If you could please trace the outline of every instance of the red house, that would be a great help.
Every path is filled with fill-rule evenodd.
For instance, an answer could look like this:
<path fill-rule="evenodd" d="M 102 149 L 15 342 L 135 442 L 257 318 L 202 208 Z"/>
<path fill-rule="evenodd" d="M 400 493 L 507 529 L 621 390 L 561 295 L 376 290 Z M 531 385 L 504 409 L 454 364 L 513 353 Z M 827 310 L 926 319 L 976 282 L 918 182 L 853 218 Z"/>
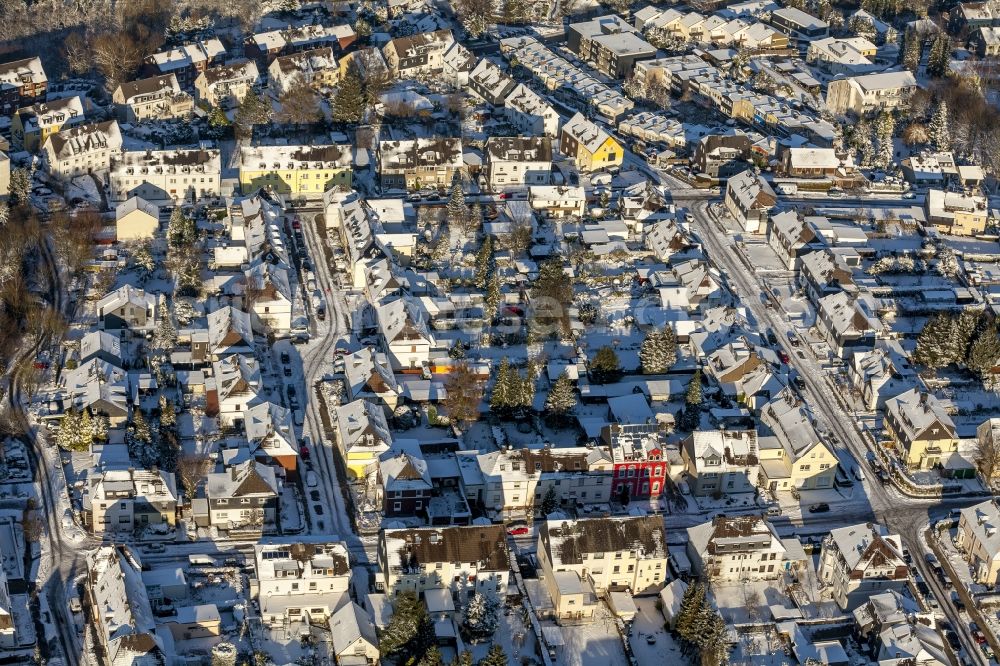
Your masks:
<path fill-rule="evenodd" d="M 601 432 L 602 441 L 610 448 L 613 462 L 612 489 L 615 497 L 619 497 L 625 492 L 629 498 L 656 498 L 663 492 L 668 476 L 668 461 L 663 446 L 666 433 L 663 424 L 612 424 L 604 427 Z"/>

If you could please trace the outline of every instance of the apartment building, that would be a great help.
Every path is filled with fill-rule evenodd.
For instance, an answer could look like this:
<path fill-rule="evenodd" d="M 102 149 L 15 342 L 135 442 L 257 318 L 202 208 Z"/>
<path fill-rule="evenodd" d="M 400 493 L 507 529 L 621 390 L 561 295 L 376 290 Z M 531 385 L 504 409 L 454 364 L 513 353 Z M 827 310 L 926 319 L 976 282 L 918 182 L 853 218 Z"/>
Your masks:
<path fill-rule="evenodd" d="M 49 174 L 55 177 L 67 180 L 86 174 L 102 175 L 109 170 L 112 158 L 118 154 L 122 146 L 122 136 L 117 121 L 113 120 L 105 122 L 81 125 L 66 128 L 52 134 L 48 138 L 41 146 Z"/>
<path fill-rule="evenodd" d="M 492 594 L 501 600 L 506 597 L 510 574 L 510 557 L 503 525 L 476 525 L 439 528 L 415 528 L 381 529 L 379 536 L 377 559 L 382 574 L 379 582 L 388 596 L 394 597 L 403 591 L 411 591 L 419 595 L 427 590 L 440 589 L 448 590 L 465 604 L 474 593 Z"/>
<path fill-rule="evenodd" d="M 18 108 L 38 102 L 44 101 L 47 89 L 48 80 L 40 59 L 35 57 L 0 64 L 0 111 L 5 115 L 10 115 Z"/>
<path fill-rule="evenodd" d="M 910 468 L 930 469 L 943 462 L 948 454 L 958 451 L 958 438 L 954 423 L 940 401 L 934 396 L 922 390 L 915 388 L 886 400 L 883 424 L 886 438 Z"/>
<path fill-rule="evenodd" d="M 553 602 L 555 619 L 561 624 L 577 624 L 592 621 L 599 599 L 611 592 L 626 592 L 633 595 L 658 593 L 667 580 L 668 559 L 663 521 L 659 516 L 547 520 L 539 528 L 537 555 L 544 584 Z"/>
<path fill-rule="evenodd" d="M 244 98 L 255 86 L 260 75 L 255 62 L 245 61 L 240 63 L 234 63 L 207 68 L 199 73 L 194 82 L 195 95 L 198 102 L 213 106 L 232 108 L 240 104 Z"/>
<path fill-rule="evenodd" d="M 800 543 L 796 538 L 781 539 L 772 525 L 762 516 L 746 515 L 742 516 L 718 516 L 707 522 L 687 529 L 687 553 L 697 575 L 706 576 L 716 582 L 730 582 L 770 580 L 780 578 L 785 570 L 806 559 Z"/>
<path fill-rule="evenodd" d="M 194 98 L 180 87 L 176 74 L 169 73 L 120 84 L 113 93 L 112 100 L 117 110 L 118 118 L 121 122 L 138 123 L 148 120 L 164 120 L 189 117 L 193 112 Z"/>
<path fill-rule="evenodd" d="M 150 202 L 197 202 L 202 199 L 221 196 L 221 160 L 220 151 L 215 149 L 175 149 L 158 151 L 130 151 L 120 152 L 113 156 L 109 173 L 109 199 L 114 202 L 121 202 L 136 196 Z"/>
<path fill-rule="evenodd" d="M 833 75 L 853 75 L 864 74 L 871 71 L 877 67 L 872 60 L 877 52 L 877 46 L 864 37 L 848 37 L 844 38 L 829 37 L 811 41 L 807 53 L 807 62 L 814 64 Z"/>
<path fill-rule="evenodd" d="M 455 41 L 451 31 L 445 29 L 392 39 L 383 48 L 382 53 L 386 63 L 394 75 L 400 78 L 410 78 L 441 73 L 443 69 L 443 56 Z"/>
<path fill-rule="evenodd" d="M 827 36 L 829 31 L 829 24 L 799 9 L 792 7 L 784 7 L 771 12 L 769 21 L 772 26 L 793 38 L 804 41 L 810 41 L 820 39 Z"/>
<path fill-rule="evenodd" d="M 758 454 L 760 462 L 760 484 L 774 493 L 779 491 L 829 489 L 834 487 L 839 461 L 831 446 L 822 440 L 813 425 L 815 420 L 811 411 L 791 389 L 786 387 L 761 409 L 761 419 L 763 427 Z"/>
<path fill-rule="evenodd" d="M 533 136 L 544 136 L 554 139 L 559 137 L 560 116 L 557 111 L 540 96 L 523 83 L 518 83 L 507 96 L 504 102 L 504 112 L 507 119 L 522 135 Z"/>
<path fill-rule="evenodd" d="M 443 190 L 451 185 L 456 174 L 464 168 L 462 153 L 462 143 L 460 138 L 437 137 L 407 140 L 381 141 L 378 146 L 379 174 L 383 188 L 387 189 L 391 188 L 413 190 L 429 187 Z"/>
<path fill-rule="evenodd" d="M 514 80 L 494 62 L 487 58 L 481 58 L 469 75 L 468 87 L 471 92 L 486 102 L 495 106 L 502 106 L 506 98 L 516 85 Z"/>
<path fill-rule="evenodd" d="M 37 152 L 41 145 L 53 134 L 65 128 L 81 124 L 85 119 L 83 103 L 79 96 L 72 96 L 45 103 L 40 103 L 18 109 L 11 120 L 11 145 L 16 150 L 25 150 L 31 152 Z"/>
<path fill-rule="evenodd" d="M 834 529 L 823 540 L 818 572 L 819 579 L 827 586 L 834 600 L 842 610 L 852 610 L 863 604 L 873 595 L 891 590 L 903 592 L 909 580 L 909 567 L 903 557 L 903 546 L 899 535 L 890 535 L 883 525 L 868 523 Z"/>
<path fill-rule="evenodd" d="M 276 58 L 268 67 L 268 84 L 273 94 L 278 97 L 297 86 L 304 85 L 314 89 L 328 88 L 336 85 L 340 78 L 340 69 L 331 47 L 322 47 Z"/>
<path fill-rule="evenodd" d="M 323 625 L 347 599 L 351 576 L 350 561 L 346 545 L 340 542 L 325 542 L 318 539 L 299 542 L 274 542 L 254 545 L 254 554 L 256 577 L 250 580 L 250 592 L 258 599 L 262 623 L 273 629 L 300 622 Z"/>
<path fill-rule="evenodd" d="M 353 173 L 352 166 L 353 162 L 351 148 L 347 145 L 332 144 L 326 145 L 313 145 L 267 146 L 243 146 L 240 151 L 239 178 L 241 190 L 245 193 L 251 193 L 261 188 L 297 199 L 320 199 L 327 190 L 337 187 L 347 191 L 351 188 Z"/>
<path fill-rule="evenodd" d="M 755 430 L 727 430 L 696 431 L 687 436 L 681 444 L 681 452 L 687 474 L 687 482 L 693 494 L 699 496 L 719 496 L 741 493 L 753 493 L 756 489 L 759 465 L 757 435 Z"/>
<path fill-rule="evenodd" d="M 836 115 L 851 113 L 858 117 L 875 115 L 883 111 L 890 111 L 904 104 L 917 87 L 916 80 L 911 72 L 906 71 L 876 73 L 837 79 L 830 82 L 827 90 L 826 105 L 830 112 Z"/>
<path fill-rule="evenodd" d="M 637 29 L 616 15 L 606 15 L 587 21 L 569 24 L 567 31 L 567 46 L 599 71 L 608 76 L 621 79 L 631 76 L 636 61 L 655 57 L 657 49 L 641 38 Z"/>
<path fill-rule="evenodd" d="M 206 482 L 206 506 L 200 510 L 196 507 L 195 512 L 198 523 L 228 530 L 273 531 L 278 523 L 278 515 L 280 487 L 273 468 L 258 463 L 252 459 L 221 472 L 208 474 Z"/>
<path fill-rule="evenodd" d="M 729 213 L 744 230 L 749 233 L 759 233 L 766 228 L 766 224 L 769 212 L 777 202 L 777 196 L 768 182 L 752 170 L 747 170 L 728 179 L 726 186 L 724 203 Z"/>
<path fill-rule="evenodd" d="M 551 139 L 544 137 L 527 136 L 521 137 L 500 137 L 492 136 L 487 139 L 484 150 L 486 161 L 487 180 L 491 189 L 497 191 L 513 186 L 548 185 L 551 179 L 552 167 L 552 150 Z"/>
<path fill-rule="evenodd" d="M 182 45 L 152 54 L 146 58 L 144 70 L 148 76 L 174 74 L 181 88 L 190 88 L 199 74 L 212 65 L 222 62 L 226 54 L 225 49 L 220 40 L 213 38 Z"/>
<path fill-rule="evenodd" d="M 613 464 L 613 491 L 617 497 L 644 498 L 657 497 L 666 491 L 670 468 L 670 462 L 666 446 L 668 427 L 659 423 L 613 423 L 601 429 L 601 440 L 611 452 Z"/>
<path fill-rule="evenodd" d="M 160 470 L 144 470 L 131 468 L 115 469 L 105 469 L 95 468 L 88 477 L 83 496 L 84 520 L 87 527 L 95 534 L 110 532 L 131 532 L 149 525 L 164 524 L 171 526 L 175 524 L 178 495 L 174 475 Z"/>

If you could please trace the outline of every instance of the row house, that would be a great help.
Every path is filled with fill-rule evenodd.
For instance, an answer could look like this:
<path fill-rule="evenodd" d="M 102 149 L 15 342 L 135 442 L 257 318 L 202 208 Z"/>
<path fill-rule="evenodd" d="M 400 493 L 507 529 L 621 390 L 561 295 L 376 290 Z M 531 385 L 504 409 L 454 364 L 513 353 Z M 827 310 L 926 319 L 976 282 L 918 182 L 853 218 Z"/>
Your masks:
<path fill-rule="evenodd" d="M 852 248 L 828 248 L 805 254 L 802 258 L 799 282 L 810 301 L 815 307 L 824 296 L 842 291 L 855 292 L 858 288 L 855 282 L 855 273 L 860 272 L 861 260 L 860 255 Z"/>
<path fill-rule="evenodd" d="M 518 130 L 521 135 L 534 136 L 544 136 L 554 139 L 558 138 L 561 119 L 557 111 L 539 95 L 523 83 L 518 83 L 507 96 L 504 102 L 504 114 L 507 120 Z"/>
<path fill-rule="evenodd" d="M 555 620 L 561 624 L 577 624 L 593 621 L 599 599 L 613 592 L 626 592 L 634 595 L 658 593 L 667 580 L 668 559 L 664 525 L 659 516 L 545 520 L 539 529 L 537 554 L 546 589 L 553 602 Z"/>
<path fill-rule="evenodd" d="M 337 419 L 336 440 L 349 475 L 360 480 L 366 478 L 371 468 L 393 444 L 393 438 L 386 419 L 385 410 L 378 404 L 368 399 L 358 399 L 336 408 Z"/>
<path fill-rule="evenodd" d="M 113 202 L 122 202 L 135 196 L 150 202 L 167 203 L 197 202 L 202 199 L 221 196 L 221 151 L 214 149 L 173 149 L 158 151 L 122 151 L 112 157 L 109 173 L 109 199 Z"/>
<path fill-rule="evenodd" d="M 236 464 L 221 472 L 207 474 L 204 499 L 196 498 L 192 504 L 198 526 L 210 526 L 225 530 L 247 530 L 253 533 L 270 532 L 276 530 L 279 524 L 279 501 L 281 486 L 272 468 L 252 459 Z"/>
<path fill-rule="evenodd" d="M 687 481 L 692 493 L 697 496 L 717 496 L 755 492 L 759 466 L 757 435 L 755 430 L 712 430 L 692 432 L 681 444 L 681 452 L 687 475 Z"/>
<path fill-rule="evenodd" d="M 383 515 L 387 518 L 425 516 L 434 492 L 434 488 L 427 463 L 420 449 L 419 443 L 414 440 L 396 440 L 390 449 L 380 455 L 377 462 L 377 482 L 382 495 L 382 503 Z"/>
<path fill-rule="evenodd" d="M 209 313 L 207 320 L 208 325 L 207 348 L 211 361 L 218 361 L 234 355 L 245 355 L 250 356 L 254 355 L 255 343 L 250 314 L 233 306 L 224 306 Z"/>
<path fill-rule="evenodd" d="M 759 439 L 760 485 L 774 494 L 780 491 L 830 489 L 834 487 L 839 461 L 836 454 L 829 444 L 821 440 L 814 426 L 815 420 L 811 411 L 791 389 L 786 387 L 761 409 L 760 421 L 763 428 Z"/>
<path fill-rule="evenodd" d="M 239 178 L 241 190 L 246 193 L 262 189 L 298 199 L 318 199 L 331 188 L 350 189 L 353 176 L 352 166 L 353 160 L 350 146 L 338 144 L 318 145 L 266 146 L 244 146 L 240 148 L 239 165 Z"/>
<path fill-rule="evenodd" d="M 468 84 L 469 91 L 489 104 L 496 106 L 501 106 L 515 86 L 515 81 L 495 63 L 487 58 L 482 58 L 470 73 Z"/>
<path fill-rule="evenodd" d="M 809 252 L 822 247 L 822 240 L 815 232 L 806 220 L 801 219 L 796 210 L 787 210 L 770 216 L 770 223 L 767 229 L 767 238 L 769 247 L 773 250 L 786 269 L 792 271 L 798 271 L 801 266 L 801 257 Z"/>
<path fill-rule="evenodd" d="M 273 466 L 278 474 L 287 480 L 294 480 L 298 475 L 298 463 L 299 455 L 298 444 L 292 424 L 292 415 L 291 410 L 269 401 L 264 401 L 244 408 L 242 418 L 244 434 L 250 452 L 258 462 Z"/>
<path fill-rule="evenodd" d="M 380 141 L 378 148 L 379 174 L 383 189 L 399 189 L 416 190 L 429 187 L 440 189 L 450 187 L 455 177 L 464 168 L 461 138 L 436 137 L 406 140 Z"/>
<path fill-rule="evenodd" d="M 510 576 L 511 560 L 503 525 L 476 525 L 439 528 L 412 528 L 384 529 L 380 530 L 377 557 L 381 578 L 376 584 L 392 599 L 406 590 L 419 595 L 429 590 L 441 589 L 451 592 L 463 606 L 473 594 L 491 594 L 502 600 L 506 597 Z"/>
<path fill-rule="evenodd" d="M 147 57 L 144 66 L 145 73 L 149 76 L 174 74 L 181 88 L 188 89 L 192 87 L 198 75 L 209 67 L 222 62 L 227 54 L 220 40 L 213 38 L 183 45 L 158 52 Z"/>
<path fill-rule="evenodd" d="M 833 529 L 823 540 L 817 576 L 828 589 L 834 600 L 842 610 L 851 611 L 865 603 L 873 595 L 890 591 L 903 593 L 909 580 L 910 569 L 903 557 L 903 546 L 899 535 L 890 535 L 883 525 L 868 523 Z"/>
<path fill-rule="evenodd" d="M 345 543 L 308 540 L 300 542 L 272 542 L 254 545 L 255 576 L 249 582 L 251 594 L 259 601 L 261 621 L 272 629 L 281 628 L 293 623 L 325 624 L 348 598 L 351 575 L 350 559 Z"/>
<path fill-rule="evenodd" d="M 551 179 L 553 154 L 551 140 L 547 137 L 528 136 L 522 137 L 500 137 L 492 136 L 487 139 L 484 150 L 486 161 L 487 181 L 492 191 L 500 191 L 510 186 L 548 185 Z"/>
<path fill-rule="evenodd" d="M 559 144 L 560 152 L 574 159 L 579 171 L 590 172 L 608 168 L 621 166 L 624 158 L 624 148 L 604 130 L 578 112 L 562 126 Z"/>
<path fill-rule="evenodd" d="M 909 356 L 897 340 L 877 339 L 873 350 L 867 351 L 858 351 L 851 356 L 848 369 L 848 376 L 851 383 L 860 395 L 864 407 L 871 411 L 884 409 L 887 400 L 916 387 L 920 382 L 918 374 L 910 362 Z"/>
<path fill-rule="evenodd" d="M 320 49 L 328 49 L 341 53 L 356 41 L 357 35 L 348 24 L 329 26 L 312 24 L 289 29 L 268 31 L 254 34 L 247 38 L 244 45 L 246 55 L 258 62 L 259 66 L 266 67 L 280 56 Z"/>
<path fill-rule="evenodd" d="M 0 64 L 0 110 L 5 115 L 9 115 L 21 107 L 44 101 L 48 86 L 48 80 L 41 61 L 38 57 L 24 59 Z"/>
<path fill-rule="evenodd" d="M 212 106 L 232 108 L 240 104 L 247 94 L 252 91 L 258 80 L 260 74 L 254 61 L 244 61 L 244 62 L 221 65 L 207 68 L 199 73 L 194 82 L 195 95 L 198 102 Z"/>
<path fill-rule="evenodd" d="M 739 516 L 718 516 L 707 522 L 687 529 L 687 553 L 696 576 L 709 578 L 715 582 L 736 583 L 750 581 L 774 580 L 781 577 L 786 569 L 805 560 L 805 555 L 800 542 L 796 538 L 782 539 L 773 526 L 764 517 L 757 515 Z"/>
<path fill-rule="evenodd" d="M 246 296 L 250 303 L 249 307 L 259 328 L 279 338 L 287 337 L 291 333 L 293 316 L 293 295 L 292 286 L 294 278 L 290 276 L 288 263 L 276 262 L 272 258 L 262 257 L 253 261 L 244 274 L 246 286 Z"/>
<path fill-rule="evenodd" d="M 429 361 L 431 349 L 435 346 L 435 341 L 425 319 L 419 312 L 408 297 L 398 297 L 376 307 L 378 333 L 393 371 L 412 374 L 421 372 Z"/>
<path fill-rule="evenodd" d="M 395 77 L 402 78 L 410 78 L 441 73 L 443 69 L 443 56 L 455 41 L 451 31 L 446 29 L 403 37 L 399 37 L 389 41 L 383 48 L 382 52 L 386 63 Z"/>
<path fill-rule="evenodd" d="M 402 390 L 398 383 L 386 356 L 370 347 L 365 347 L 358 351 L 344 356 L 344 380 L 348 401 L 364 399 L 383 405 L 390 410 L 395 410 Z"/>
<path fill-rule="evenodd" d="M 955 425 L 944 406 L 936 397 L 921 389 L 915 388 L 887 400 L 883 422 L 884 434 L 908 467 L 923 470 L 930 469 L 945 463 L 952 453 L 956 453 L 958 449 L 958 437 Z"/>
<path fill-rule="evenodd" d="M 171 526 L 175 525 L 178 496 L 174 474 L 158 470 L 139 470 L 132 468 L 108 469 L 94 468 L 89 475 L 83 497 L 84 523 L 95 535 L 110 532 L 128 532 L 148 526 L 161 524 Z"/>
<path fill-rule="evenodd" d="M 612 489 L 611 474 L 612 464 L 609 449 L 602 447 L 587 447 L 549 448 L 540 449 L 508 449 L 486 453 L 464 453 L 459 455 L 459 463 L 467 501 L 505 518 L 516 516 L 532 516 L 538 511 L 544 499 L 551 493 L 560 507 L 576 507 L 593 504 L 603 504 L 610 501 Z"/>
<path fill-rule="evenodd" d="M 610 452 L 612 461 L 612 491 L 617 497 L 640 498 L 656 498 L 666 491 L 670 469 L 670 458 L 666 443 L 668 427 L 663 423 L 612 423 L 602 428 L 600 439 Z"/>
<path fill-rule="evenodd" d="M 206 384 L 207 402 L 206 413 L 212 416 L 218 416 L 221 428 L 242 428 L 244 411 L 264 401 L 260 363 L 255 357 L 243 354 L 234 354 L 213 363 L 211 380 Z"/>
<path fill-rule="evenodd" d="M 69 180 L 78 176 L 90 174 L 101 175 L 109 170 L 112 158 L 118 154 L 122 147 L 122 136 L 117 121 L 113 120 L 104 122 L 74 126 L 63 129 L 51 135 L 42 145 L 42 149 L 49 174 L 60 179 Z"/>
<path fill-rule="evenodd" d="M 335 86 L 340 79 L 340 70 L 332 49 L 328 46 L 276 58 L 268 67 L 268 81 L 272 94 L 277 97 L 299 86 L 306 86 L 316 90 Z"/>
<path fill-rule="evenodd" d="M 80 96 L 71 96 L 50 102 L 40 103 L 18 109 L 11 121 L 11 144 L 14 150 L 24 150 L 35 153 L 51 135 L 66 128 L 83 123 L 85 119 L 83 103 Z"/>
<path fill-rule="evenodd" d="M 176 75 L 172 72 L 120 84 L 113 93 L 112 100 L 116 108 L 119 121 L 136 124 L 149 120 L 158 121 L 176 119 L 185 119 L 191 116 L 194 106 L 194 98 L 182 89 Z"/>
<path fill-rule="evenodd" d="M 93 636 L 102 664 L 109 666 L 161 666 L 169 661 L 162 637 L 157 633 L 155 619 L 146 587 L 143 582 L 141 561 L 129 545 L 101 545 L 87 555 L 87 570 L 84 584 Z"/>

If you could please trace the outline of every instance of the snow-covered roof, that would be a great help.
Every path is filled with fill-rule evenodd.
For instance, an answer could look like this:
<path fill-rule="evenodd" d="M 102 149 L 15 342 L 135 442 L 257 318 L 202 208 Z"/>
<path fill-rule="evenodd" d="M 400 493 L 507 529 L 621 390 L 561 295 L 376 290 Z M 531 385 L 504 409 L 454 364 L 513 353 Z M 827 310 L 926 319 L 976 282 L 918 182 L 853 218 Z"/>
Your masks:
<path fill-rule="evenodd" d="M 338 657 L 345 654 L 359 640 L 363 640 L 374 647 L 378 645 L 378 641 L 375 628 L 368 613 L 352 600 L 333 614 L 329 620 L 334 655 Z M 428 594 L 432 591 L 428 590 Z"/>
<path fill-rule="evenodd" d="M 637 517 L 617 517 L 578 519 L 573 520 L 555 519 L 545 521 L 540 528 L 539 541 L 548 554 L 553 569 L 557 570 L 562 566 L 583 564 L 588 554 L 634 551 L 639 560 L 665 559 L 667 555 L 664 523 L 658 515 Z"/>

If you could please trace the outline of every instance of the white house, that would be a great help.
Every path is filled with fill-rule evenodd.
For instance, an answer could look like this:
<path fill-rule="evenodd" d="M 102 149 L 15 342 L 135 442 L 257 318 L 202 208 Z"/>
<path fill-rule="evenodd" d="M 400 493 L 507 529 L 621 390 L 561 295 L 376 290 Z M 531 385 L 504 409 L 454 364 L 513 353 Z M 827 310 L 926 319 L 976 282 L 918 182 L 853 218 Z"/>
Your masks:
<path fill-rule="evenodd" d="M 504 112 L 507 119 L 522 135 L 531 136 L 545 136 L 554 139 L 559 137 L 560 117 L 558 112 L 539 95 L 522 82 L 510 91 L 504 102 Z"/>
<path fill-rule="evenodd" d="M 49 174 L 62 179 L 68 179 L 87 174 L 102 175 L 109 170 L 112 157 L 118 153 L 122 146 L 122 136 L 116 120 L 97 123 L 80 125 L 64 129 L 49 136 L 42 145 L 42 149 Z"/>
<path fill-rule="evenodd" d="M 347 603 L 351 574 L 350 562 L 346 545 L 340 542 L 328 542 L 308 540 L 303 542 L 267 543 L 255 545 L 256 590 L 262 622 L 271 627 L 278 627 L 297 622 L 323 624 L 332 618 L 336 609 Z"/>
<path fill-rule="evenodd" d="M 759 515 L 718 516 L 707 522 L 687 529 L 688 542 L 687 547 L 689 558 L 698 576 L 709 576 L 713 581 L 728 582 L 771 580 L 779 578 L 785 569 L 805 559 L 801 544 L 796 538 L 782 539 L 771 524 Z"/>
<path fill-rule="evenodd" d="M 843 610 L 852 610 L 862 604 L 874 594 L 892 590 L 901 592 L 906 588 L 909 577 L 909 568 L 903 557 L 903 546 L 899 535 L 890 535 L 883 525 L 869 523 L 834 529 L 824 538 L 818 572 L 819 579 L 828 586 L 833 598 Z"/>
<path fill-rule="evenodd" d="M 157 151 L 126 151 L 115 154 L 111 161 L 109 177 L 109 198 L 113 201 L 123 201 L 135 195 L 152 202 L 196 202 L 204 198 L 221 196 L 221 159 L 219 149 L 176 149 Z"/>
<path fill-rule="evenodd" d="M 547 137 L 494 137 L 487 138 L 485 149 L 489 187 L 494 190 L 501 190 L 510 186 L 529 186 L 548 185 L 551 179 L 552 163 L 552 151 L 551 140 Z"/>

